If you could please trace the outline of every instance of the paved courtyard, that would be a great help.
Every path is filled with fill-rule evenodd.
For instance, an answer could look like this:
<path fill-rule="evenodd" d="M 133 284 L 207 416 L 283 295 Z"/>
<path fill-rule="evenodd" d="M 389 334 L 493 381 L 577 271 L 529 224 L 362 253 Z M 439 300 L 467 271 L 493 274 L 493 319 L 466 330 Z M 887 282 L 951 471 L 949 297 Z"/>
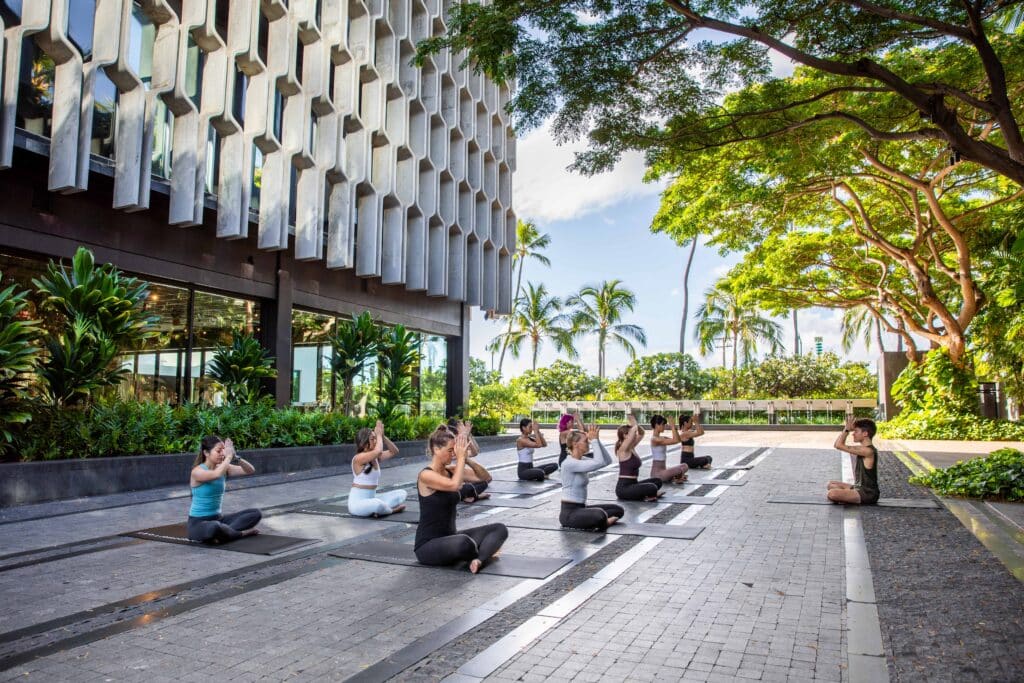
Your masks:
<path fill-rule="evenodd" d="M 820 505 L 768 504 L 771 496 L 820 494 L 826 480 L 852 475 L 848 464 L 830 447 L 834 433 L 709 432 L 697 449 L 719 463 L 747 464 L 753 468 L 699 473 L 742 485 L 696 485 L 672 489 L 715 500 L 713 504 L 628 505 L 626 521 L 704 527 L 694 540 L 559 531 L 539 528 L 558 519 L 559 489 L 537 494 L 535 508 L 468 507 L 460 512 L 460 527 L 497 520 L 511 525 L 503 554 L 570 559 L 562 569 L 540 580 L 338 558 L 329 553 L 370 538 L 411 542 L 415 527 L 409 524 L 298 513 L 310 500 L 343 502 L 352 476 L 333 470 L 315 478 L 265 477 L 228 492 L 224 509 L 264 508 L 263 532 L 317 539 L 316 544 L 270 557 L 122 537 L 125 532 L 182 521 L 190 503 L 185 489 L 137 493 L 0 510 L 0 681 L 381 680 L 424 681 L 735 681 L 1019 680 L 1024 660 L 1024 585 L 944 504 L 934 509 L 874 508 L 859 510 Z M 880 462 L 884 496 L 935 500 L 929 492 L 905 484 L 909 472 L 901 460 L 887 451 Z M 514 476 L 515 452 L 508 448 L 486 452 L 479 457 L 499 478 Z M 384 485 L 410 488 L 422 463 L 385 467 Z M 593 476 L 590 498 L 615 498 L 612 468 Z M 915 444 L 882 444 L 904 452 Z M 552 457 L 558 448 L 548 447 L 537 459 Z"/>

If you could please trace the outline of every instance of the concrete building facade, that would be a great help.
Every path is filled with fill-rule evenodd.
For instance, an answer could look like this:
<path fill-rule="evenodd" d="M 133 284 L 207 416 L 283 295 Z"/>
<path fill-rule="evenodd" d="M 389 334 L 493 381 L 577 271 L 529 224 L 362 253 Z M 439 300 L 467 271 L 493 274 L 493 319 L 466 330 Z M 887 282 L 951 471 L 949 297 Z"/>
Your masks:
<path fill-rule="evenodd" d="M 467 397 L 468 323 L 471 307 L 508 314 L 516 220 L 510 195 L 516 143 L 505 109 L 511 92 L 473 71 L 460 55 L 443 53 L 414 65 L 416 43 L 446 30 L 447 0 L 0 0 L 3 75 L 0 132 L 0 265 L 6 281 L 86 245 L 101 260 L 154 283 L 153 303 L 168 329 L 161 346 L 130 360 L 141 382 L 175 401 L 196 399 L 207 353 L 225 329 L 240 327 L 258 334 L 278 361 L 277 402 L 323 403 L 323 334 L 335 319 L 368 310 L 384 324 L 403 324 L 422 333 L 433 363 L 444 367 L 447 412 L 463 405 Z M 303 375 L 311 361 L 318 369 L 312 402 Z"/>

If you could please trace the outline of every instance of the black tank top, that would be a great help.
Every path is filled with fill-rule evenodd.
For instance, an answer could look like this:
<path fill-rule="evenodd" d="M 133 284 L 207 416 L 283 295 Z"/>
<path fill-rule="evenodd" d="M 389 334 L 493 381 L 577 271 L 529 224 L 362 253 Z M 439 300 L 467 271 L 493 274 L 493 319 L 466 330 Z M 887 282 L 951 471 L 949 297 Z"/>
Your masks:
<path fill-rule="evenodd" d="M 563 458 L 568 455 L 567 445 L 564 443 L 560 443 L 560 450 L 559 454 L 560 458 Z"/>
<path fill-rule="evenodd" d="M 872 496 L 877 497 L 880 493 L 878 484 L 877 473 L 879 462 L 879 458 L 877 448 L 870 446 L 874 453 L 874 467 L 869 469 L 865 466 L 863 457 L 856 457 L 855 478 L 854 488 L 870 497 Z"/>
<path fill-rule="evenodd" d="M 429 496 L 419 496 L 420 516 L 415 539 L 414 550 L 432 539 L 456 534 L 456 526 L 455 522 L 457 507 L 460 500 L 460 493 L 456 491 L 445 491 L 436 490 Z"/>
<path fill-rule="evenodd" d="M 640 457 L 634 452 L 628 460 L 620 461 L 619 465 L 620 469 L 620 477 L 637 477 L 642 463 Z"/>

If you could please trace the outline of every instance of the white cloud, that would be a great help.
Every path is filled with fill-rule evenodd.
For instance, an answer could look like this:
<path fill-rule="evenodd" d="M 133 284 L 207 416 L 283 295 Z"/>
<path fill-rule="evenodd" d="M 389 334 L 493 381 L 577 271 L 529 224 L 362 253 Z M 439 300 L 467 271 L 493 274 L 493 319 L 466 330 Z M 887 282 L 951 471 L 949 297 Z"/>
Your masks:
<path fill-rule="evenodd" d="M 662 189 L 661 183 L 643 183 L 645 168 L 643 157 L 638 153 L 627 153 L 612 171 L 592 177 L 569 171 L 567 167 L 573 162 L 575 153 L 587 148 L 584 140 L 558 146 L 552 137 L 549 123 L 519 139 L 517 146 L 517 170 L 513 177 L 515 207 L 520 218 L 549 222 L 575 218 L 595 212 L 631 198 L 656 194 Z"/>

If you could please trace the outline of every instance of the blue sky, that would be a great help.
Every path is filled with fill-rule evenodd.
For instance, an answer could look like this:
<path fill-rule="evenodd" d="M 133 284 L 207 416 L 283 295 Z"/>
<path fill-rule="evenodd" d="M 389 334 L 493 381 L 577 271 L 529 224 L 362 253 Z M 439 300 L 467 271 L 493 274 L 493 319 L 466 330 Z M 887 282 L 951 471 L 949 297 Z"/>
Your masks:
<path fill-rule="evenodd" d="M 686 251 L 666 236 L 650 233 L 650 223 L 658 207 L 661 186 L 643 183 L 643 163 L 639 155 L 627 156 L 613 171 L 589 179 L 565 170 L 581 143 L 557 147 L 546 129 L 538 129 L 520 138 L 513 204 L 521 218 L 534 220 L 540 229 L 552 237 L 547 254 L 552 263 L 550 269 L 532 261 L 527 263 L 522 281 L 544 282 L 551 293 L 564 298 L 584 285 L 617 278 L 637 294 L 638 306 L 626 321 L 645 328 L 649 344 L 640 354 L 677 351 L 681 313 L 681 290 Z M 690 283 L 691 298 L 687 350 L 704 366 L 721 364 L 721 354 L 701 359 L 692 340 L 693 316 L 702 293 L 739 260 L 739 255 L 723 256 L 701 244 L 696 255 Z M 800 331 L 805 350 L 811 348 L 815 336 L 822 336 L 825 349 L 841 354 L 839 312 L 813 308 L 799 313 Z M 471 324 L 471 355 L 491 364 L 491 355 L 484 347 L 508 322 L 486 321 L 477 309 Z M 581 357 L 575 361 L 593 373 L 597 372 L 596 341 L 585 337 L 576 343 Z M 630 362 L 625 352 L 614 346 L 607 350 L 607 374 L 613 378 Z M 531 366 L 528 349 L 519 359 L 505 357 L 505 378 L 520 374 Z M 548 343 L 539 354 L 538 366 L 549 365 L 561 355 Z M 846 356 L 852 360 L 876 361 L 877 349 L 856 349 Z M 792 349 L 792 323 L 783 318 L 783 340 L 788 351 Z"/>

